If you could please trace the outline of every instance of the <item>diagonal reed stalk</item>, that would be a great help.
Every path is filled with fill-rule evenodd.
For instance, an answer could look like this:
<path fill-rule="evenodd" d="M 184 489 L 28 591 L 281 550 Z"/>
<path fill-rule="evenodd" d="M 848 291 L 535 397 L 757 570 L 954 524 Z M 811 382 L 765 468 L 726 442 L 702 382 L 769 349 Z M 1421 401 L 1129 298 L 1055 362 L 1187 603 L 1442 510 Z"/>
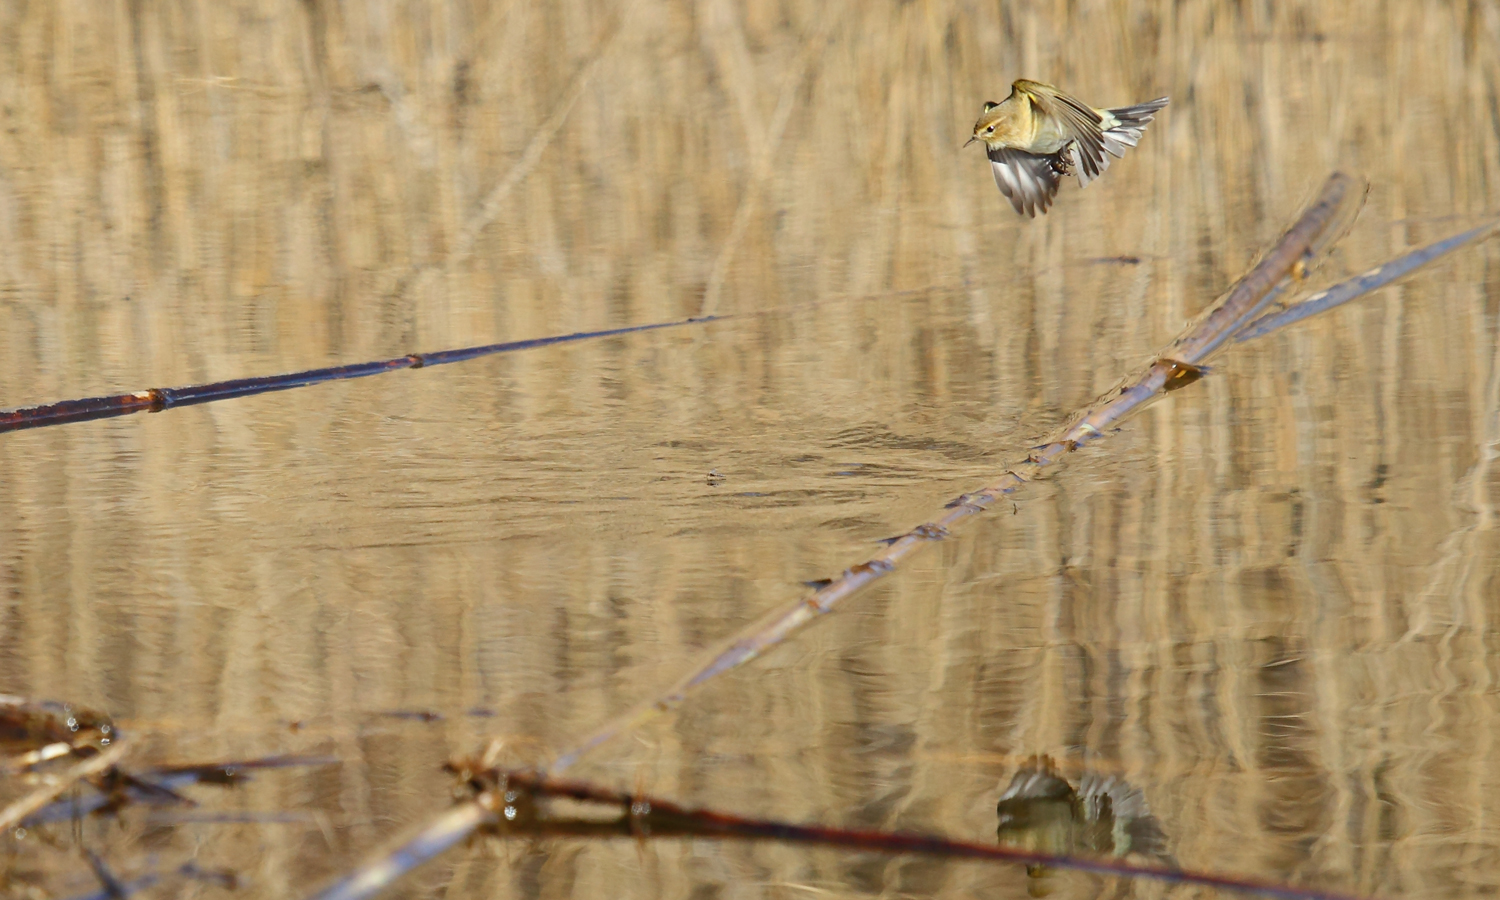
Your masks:
<path fill-rule="evenodd" d="M 1291 316 L 1301 303 L 1279 313 L 1266 312 L 1283 291 L 1305 278 L 1311 263 L 1347 230 L 1363 204 L 1364 183 L 1337 172 L 1329 177 L 1317 198 L 1257 265 L 1150 363 L 1090 407 L 1085 408 L 1045 444 L 990 485 L 952 500 L 935 519 L 894 540 L 883 552 L 851 568 L 807 598 L 774 613 L 722 643 L 698 666 L 654 699 L 609 722 L 557 757 L 545 777 L 552 777 L 576 763 L 585 753 L 681 702 L 692 689 L 755 658 L 891 571 L 907 558 L 1021 488 L 1041 472 L 1163 394 L 1192 383 L 1203 375 L 1202 364 L 1248 327 L 1263 335 L 1306 315 Z M 472 800 L 460 803 L 392 843 L 389 848 L 313 895 L 313 900 L 352 900 L 375 896 L 410 871 L 444 853 L 482 827 L 499 822 L 506 801 L 493 790 L 480 790 Z M 1366 295 L 1446 253 L 1493 233 L 1500 225 L 1498 221 L 1413 251 L 1371 272 L 1309 298 L 1310 315 Z M 1294 889 L 1263 885 L 1265 891 L 1285 897 L 1311 897 Z"/>
<path fill-rule="evenodd" d="M 1140 371 L 1091 406 L 1082 410 L 1020 463 L 991 484 L 953 500 L 933 520 L 892 541 L 882 552 L 848 569 L 806 599 L 772 613 L 706 654 L 705 661 L 655 698 L 606 723 L 556 759 L 548 770 L 555 775 L 574 765 L 586 752 L 682 702 L 689 692 L 712 679 L 755 658 L 892 571 L 930 543 L 947 537 L 952 531 L 1041 474 L 1043 470 L 1094 439 L 1159 396 L 1200 378 L 1203 364 L 1242 327 L 1262 314 L 1284 288 L 1305 276 L 1309 264 L 1349 227 L 1363 203 L 1364 184 L 1337 172 L 1329 177 L 1317 199 L 1251 271 Z"/>
<path fill-rule="evenodd" d="M 1494 220 L 1469 230 L 1427 245 L 1353 278 L 1304 298 L 1294 305 L 1276 312 L 1271 312 L 1251 322 L 1233 336 L 1237 343 L 1260 337 L 1286 326 L 1332 309 L 1404 277 L 1447 253 L 1487 237 L 1500 230 L 1500 220 Z"/>

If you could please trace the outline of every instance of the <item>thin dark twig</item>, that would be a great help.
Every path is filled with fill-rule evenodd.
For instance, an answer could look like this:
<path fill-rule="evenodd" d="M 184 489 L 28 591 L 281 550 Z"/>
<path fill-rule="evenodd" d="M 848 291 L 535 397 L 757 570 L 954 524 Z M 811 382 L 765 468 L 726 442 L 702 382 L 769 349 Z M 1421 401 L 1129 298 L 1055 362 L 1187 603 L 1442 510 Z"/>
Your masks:
<path fill-rule="evenodd" d="M 421 368 L 465 361 L 486 356 L 573 342 L 715 321 L 723 317 L 708 316 L 530 339 L 425 353 L 415 353 L 384 360 L 175 388 L 155 388 L 131 393 L 63 401 L 51 404 L 0 411 L 0 432 L 116 417 L 144 411 L 159 412 L 167 409 L 272 392 L 333 381 L 360 378 L 405 369 Z"/>
<path fill-rule="evenodd" d="M 649 331 L 768 316 L 810 309 L 821 304 L 814 301 L 735 314 L 699 316 L 676 320 L 573 333 L 425 353 L 415 353 L 390 359 L 176 388 L 160 388 L 0 411 L 0 433 L 122 416 L 140 412 L 158 412 L 172 408 L 256 395 L 323 383 L 367 377 L 400 370 L 430 367 L 493 355 Z M 917 295 L 953 287 L 945 283 L 920 288 L 838 299 L 859 300 Z"/>
<path fill-rule="evenodd" d="M 122 801 L 145 805 L 179 805 L 187 800 L 176 793 L 179 789 L 195 784 L 204 784 L 225 786 L 238 784 L 248 777 L 247 772 L 260 769 L 338 764 L 337 758 L 326 756 L 275 756 L 257 759 L 198 764 L 163 766 L 130 773 L 113 793 L 98 792 L 87 796 L 53 801 L 25 814 L 18 822 L 23 827 L 32 827 L 79 818 Z"/>

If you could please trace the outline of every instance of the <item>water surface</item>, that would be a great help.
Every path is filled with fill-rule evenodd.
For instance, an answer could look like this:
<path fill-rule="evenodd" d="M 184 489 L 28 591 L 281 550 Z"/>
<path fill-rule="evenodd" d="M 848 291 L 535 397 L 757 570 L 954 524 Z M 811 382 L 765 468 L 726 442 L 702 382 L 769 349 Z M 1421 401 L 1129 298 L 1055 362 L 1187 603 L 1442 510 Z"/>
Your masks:
<path fill-rule="evenodd" d="M 0 406 L 238 377 L 700 314 L 778 312 L 242 400 L 0 437 L 0 692 L 69 700 L 113 713 L 149 759 L 229 758 L 285 751 L 331 751 L 340 766 L 265 776 L 241 792 L 197 795 L 218 809 L 309 812 L 304 823 L 94 826 L 62 838 L 101 849 L 123 874 L 188 857 L 240 873 L 240 896 L 297 896 L 450 802 L 441 761 L 503 734 L 516 761 L 545 761 L 609 717 L 667 685 L 709 646 L 995 476 L 1051 428 L 1149 355 L 1246 268 L 1336 167 L 1371 179 L 1367 210 L 1319 278 L 1350 274 L 1500 210 L 1500 8 L 1493 4 L 730 3 L 725 0 L 338 6 L 250 1 L 236 5 L 31 4 L 0 9 Z M 998 512 L 755 664 L 711 684 L 677 712 L 592 753 L 574 774 L 691 803 L 787 819 L 993 837 L 997 797 L 1029 755 L 1123 777 L 1143 791 L 1182 864 L 1388 896 L 1447 898 L 1493 892 L 1500 880 L 1495 641 L 1500 249 L 1491 241 L 1353 306 L 1227 353 L 1205 382 L 1176 393 Z M 413 897 L 1027 896 L 1020 870 L 799 848 L 682 842 L 474 842 L 404 884 Z M 1050 215 L 1022 221 L 995 189 L 981 152 L 959 148 L 981 106 L 1022 75 L 1055 82 L 1102 106 L 1173 97 L 1140 146 L 1083 193 L 1070 181 Z M 85 867 L 63 855 L 45 881 L 52 897 L 98 889 Z M 1055 897 L 1163 892 L 1064 875 Z"/>

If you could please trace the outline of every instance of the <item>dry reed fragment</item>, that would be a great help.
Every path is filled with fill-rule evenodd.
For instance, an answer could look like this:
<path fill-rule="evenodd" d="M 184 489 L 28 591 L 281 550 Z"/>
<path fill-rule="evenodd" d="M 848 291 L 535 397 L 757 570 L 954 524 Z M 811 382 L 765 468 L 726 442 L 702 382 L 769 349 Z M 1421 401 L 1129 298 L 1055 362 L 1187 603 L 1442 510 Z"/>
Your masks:
<path fill-rule="evenodd" d="M 491 355 L 670 328 L 784 314 L 818 305 L 818 301 L 727 315 L 699 315 L 682 319 L 541 337 L 425 353 L 412 353 L 390 359 L 172 388 L 157 388 L 93 398 L 82 398 L 0 411 L 0 433 L 122 416 L 138 412 L 157 412 L 178 407 L 234 399 L 330 382 L 367 377 L 393 371 L 422 368 L 472 360 Z M 947 287 L 933 284 L 925 288 L 880 293 L 843 298 L 851 300 L 909 296 Z"/>

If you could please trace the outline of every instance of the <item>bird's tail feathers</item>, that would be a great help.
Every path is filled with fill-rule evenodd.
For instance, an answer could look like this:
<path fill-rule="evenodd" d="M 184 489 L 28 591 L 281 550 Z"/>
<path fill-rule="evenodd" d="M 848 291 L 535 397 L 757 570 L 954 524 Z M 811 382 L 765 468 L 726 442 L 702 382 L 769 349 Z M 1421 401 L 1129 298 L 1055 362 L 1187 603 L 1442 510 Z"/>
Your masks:
<path fill-rule="evenodd" d="M 1169 98 L 1164 97 L 1136 105 L 1107 110 L 1117 122 L 1102 133 L 1102 141 L 1105 151 L 1118 158 L 1123 156 L 1126 149 L 1136 146 L 1146 127 L 1154 118 L 1155 114 L 1168 104 Z"/>

